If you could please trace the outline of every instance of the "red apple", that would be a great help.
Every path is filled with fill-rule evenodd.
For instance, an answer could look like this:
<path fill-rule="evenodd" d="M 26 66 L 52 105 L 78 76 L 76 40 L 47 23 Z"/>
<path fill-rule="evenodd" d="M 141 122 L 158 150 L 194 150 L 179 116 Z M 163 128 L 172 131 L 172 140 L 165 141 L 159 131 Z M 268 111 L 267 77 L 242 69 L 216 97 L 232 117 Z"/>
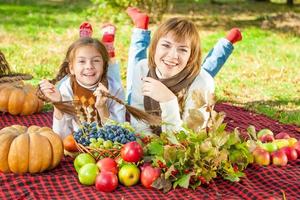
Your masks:
<path fill-rule="evenodd" d="M 266 135 L 262 135 L 259 139 L 261 142 L 265 143 L 274 141 L 274 136 L 269 134 L 264 134 Z"/>
<path fill-rule="evenodd" d="M 101 172 L 108 171 L 113 173 L 116 174 L 118 173 L 118 169 L 117 164 L 115 160 L 111 158 L 104 158 L 100 160 L 97 163 L 97 165 Z"/>
<path fill-rule="evenodd" d="M 272 153 L 272 161 L 274 165 L 279 166 L 283 166 L 287 165 L 288 159 L 286 155 L 282 150 L 278 150 L 278 151 Z"/>
<path fill-rule="evenodd" d="M 297 153 L 300 158 L 300 141 L 299 141 L 297 142 L 293 145 L 293 146 L 297 152 Z"/>
<path fill-rule="evenodd" d="M 144 164 L 140 166 L 140 170 L 142 171 L 146 168 L 144 167 L 151 166 L 151 163 L 149 162 L 144 162 L 146 163 L 142 163 Z"/>
<path fill-rule="evenodd" d="M 253 152 L 254 159 L 257 164 L 262 166 L 266 166 L 270 164 L 270 156 L 269 152 L 268 152 L 265 150 L 260 148 L 256 148 Z"/>
<path fill-rule="evenodd" d="M 287 134 L 289 133 L 283 132 L 281 132 L 275 135 L 275 139 L 287 139 L 291 137 Z"/>
<path fill-rule="evenodd" d="M 138 162 L 143 156 L 143 151 L 142 146 L 138 143 L 134 141 L 135 142 L 130 142 L 124 145 L 121 150 L 121 156 L 124 161 L 131 162 Z"/>
<path fill-rule="evenodd" d="M 97 190 L 104 192 L 110 192 L 116 189 L 118 185 L 118 177 L 114 173 L 106 171 L 102 171 L 96 178 L 96 180 L 95 185 Z"/>
<path fill-rule="evenodd" d="M 298 156 L 297 154 L 297 150 L 296 152 L 295 148 L 291 147 L 285 147 L 280 150 L 283 151 L 286 155 L 289 161 L 290 160 L 296 160 Z"/>
<path fill-rule="evenodd" d="M 161 172 L 160 169 L 161 168 L 154 168 L 151 166 L 147 166 L 142 170 L 141 175 L 141 182 L 143 186 L 147 188 L 151 188 L 152 183 L 159 177 Z"/>

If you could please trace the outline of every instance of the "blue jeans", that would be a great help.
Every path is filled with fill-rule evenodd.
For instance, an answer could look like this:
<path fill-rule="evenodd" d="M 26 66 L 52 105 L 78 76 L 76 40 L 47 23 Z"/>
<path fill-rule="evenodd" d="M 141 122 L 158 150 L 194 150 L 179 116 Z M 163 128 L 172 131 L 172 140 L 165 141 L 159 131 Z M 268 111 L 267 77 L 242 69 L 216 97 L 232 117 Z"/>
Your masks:
<path fill-rule="evenodd" d="M 130 104 L 131 95 L 132 79 L 133 71 L 138 62 L 142 60 L 147 58 L 147 49 L 149 45 L 150 41 L 150 36 L 151 32 L 148 30 L 134 28 L 131 38 L 131 44 L 130 44 L 128 60 L 126 87 L 126 92 L 128 104 Z M 231 42 L 224 38 L 221 38 L 210 51 L 207 56 L 204 60 L 202 64 L 202 68 L 203 68 L 213 77 L 215 77 L 231 54 L 234 48 Z"/>

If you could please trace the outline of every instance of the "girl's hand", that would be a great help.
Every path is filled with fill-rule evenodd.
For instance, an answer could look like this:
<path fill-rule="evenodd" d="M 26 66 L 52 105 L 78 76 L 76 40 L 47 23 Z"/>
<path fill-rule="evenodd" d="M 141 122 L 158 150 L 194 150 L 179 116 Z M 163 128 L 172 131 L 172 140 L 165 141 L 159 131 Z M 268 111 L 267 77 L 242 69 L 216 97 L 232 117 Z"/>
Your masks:
<path fill-rule="evenodd" d="M 104 107 L 106 103 L 107 99 L 107 97 L 103 96 L 100 90 L 102 90 L 108 93 L 109 92 L 105 86 L 102 84 L 100 82 L 97 88 L 93 94 L 96 96 L 96 100 L 95 107 L 98 109 L 100 109 Z"/>
<path fill-rule="evenodd" d="M 44 80 L 40 81 L 39 85 L 41 90 L 46 97 L 50 99 L 51 102 L 56 102 L 61 101 L 62 98 L 60 93 L 53 84 L 52 84 L 47 80 Z"/>
<path fill-rule="evenodd" d="M 160 102 L 160 103 L 169 101 L 175 98 L 176 98 L 175 94 L 164 85 L 164 84 L 157 80 L 150 77 L 146 77 L 142 79 L 144 82 L 142 88 L 142 93 L 145 97 L 146 96 L 150 97 L 156 101 Z"/>

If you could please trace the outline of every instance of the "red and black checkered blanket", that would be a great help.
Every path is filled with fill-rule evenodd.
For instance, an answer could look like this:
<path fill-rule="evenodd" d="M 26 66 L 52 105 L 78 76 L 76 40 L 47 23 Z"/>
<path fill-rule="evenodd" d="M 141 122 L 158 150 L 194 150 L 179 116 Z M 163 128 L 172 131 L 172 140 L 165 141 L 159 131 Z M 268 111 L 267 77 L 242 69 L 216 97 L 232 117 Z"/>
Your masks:
<path fill-rule="evenodd" d="M 147 189 L 139 185 L 131 187 L 118 186 L 117 190 L 111 193 L 105 193 L 97 191 L 94 186 L 84 186 L 80 184 L 70 158 L 65 158 L 57 168 L 51 171 L 33 175 L 29 174 L 22 175 L 8 174 L 4 174 L 0 173 L 0 199 L 84 199 L 166 199 L 257 199 L 283 199 L 285 196 L 287 200 L 296 199 L 300 199 L 300 159 L 293 161 L 289 161 L 288 165 L 284 167 L 277 167 L 273 166 L 263 167 L 252 165 L 245 170 L 246 176 L 239 182 L 234 183 L 218 178 L 205 187 L 200 187 L 195 190 L 178 188 L 165 194 L 155 189 Z M 226 112 L 227 129 L 232 130 L 236 127 L 240 127 L 241 130 L 245 130 L 250 124 L 254 125 L 257 129 L 268 128 L 277 133 L 284 130 L 294 137 L 300 140 L 300 135 L 296 126 L 281 124 L 264 116 L 255 114 L 244 110 L 244 109 L 225 104 L 218 104 L 215 110 Z M 14 124 L 47 126 L 51 126 L 52 120 L 52 113 L 42 113 L 24 117 L 12 116 L 0 113 L 0 128 Z"/>

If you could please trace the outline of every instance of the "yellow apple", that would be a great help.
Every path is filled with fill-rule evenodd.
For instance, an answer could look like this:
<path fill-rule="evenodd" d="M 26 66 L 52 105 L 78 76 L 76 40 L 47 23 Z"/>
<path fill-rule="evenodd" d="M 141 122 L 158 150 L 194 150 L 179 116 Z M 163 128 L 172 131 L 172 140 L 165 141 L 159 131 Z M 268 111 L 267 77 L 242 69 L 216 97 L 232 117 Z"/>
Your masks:
<path fill-rule="evenodd" d="M 124 164 L 119 171 L 118 175 L 120 183 L 126 186 L 132 186 L 138 183 L 140 176 L 140 171 L 138 167 L 134 164 Z"/>

